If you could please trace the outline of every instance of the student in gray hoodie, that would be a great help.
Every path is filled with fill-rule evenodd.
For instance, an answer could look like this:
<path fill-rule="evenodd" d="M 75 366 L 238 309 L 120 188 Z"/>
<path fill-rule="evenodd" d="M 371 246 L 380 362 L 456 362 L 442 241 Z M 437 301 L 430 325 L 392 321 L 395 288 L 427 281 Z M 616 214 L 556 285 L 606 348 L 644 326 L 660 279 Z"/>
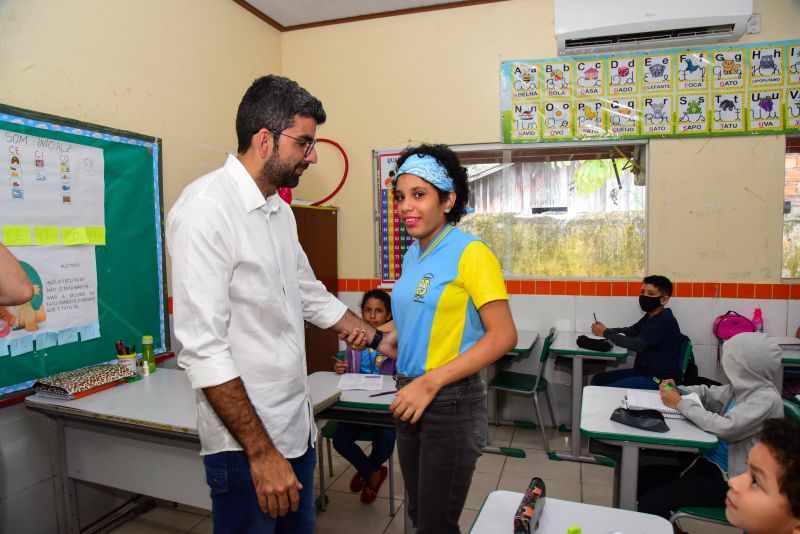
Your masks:
<path fill-rule="evenodd" d="M 775 342 L 762 333 L 742 333 L 725 342 L 723 348 L 722 367 L 730 383 L 722 386 L 684 386 L 685 391 L 698 393 L 703 406 L 682 397 L 671 385 L 673 380 L 664 380 L 660 387 L 662 401 L 668 406 L 676 409 L 700 428 L 717 436 L 719 440 L 718 445 L 690 458 L 689 465 L 681 470 L 666 468 L 662 470 L 655 468 L 648 469 L 640 479 L 638 511 L 669 518 L 672 512 L 684 506 L 724 507 L 728 488 L 727 479 L 745 472 L 749 450 L 756 444 L 763 423 L 767 418 L 783 418 L 782 399 L 775 385 L 780 366 L 781 351 Z"/>

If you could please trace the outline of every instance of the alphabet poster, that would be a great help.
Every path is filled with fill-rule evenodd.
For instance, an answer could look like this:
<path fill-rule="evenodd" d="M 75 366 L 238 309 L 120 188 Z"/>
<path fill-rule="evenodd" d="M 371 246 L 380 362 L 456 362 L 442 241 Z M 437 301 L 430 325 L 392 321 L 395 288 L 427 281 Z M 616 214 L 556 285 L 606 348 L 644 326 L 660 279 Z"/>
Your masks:
<path fill-rule="evenodd" d="M 783 42 L 609 54 L 534 60 L 505 61 L 501 65 L 501 102 L 503 143 L 526 143 L 604 139 L 794 133 L 800 132 L 800 40 Z"/>

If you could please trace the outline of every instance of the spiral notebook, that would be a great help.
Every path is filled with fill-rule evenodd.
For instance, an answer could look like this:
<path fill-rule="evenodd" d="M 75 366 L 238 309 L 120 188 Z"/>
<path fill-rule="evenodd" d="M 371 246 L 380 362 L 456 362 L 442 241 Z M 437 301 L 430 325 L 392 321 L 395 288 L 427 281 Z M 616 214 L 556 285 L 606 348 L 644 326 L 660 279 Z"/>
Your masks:
<path fill-rule="evenodd" d="M 632 410 L 637 410 L 652 409 L 661 412 L 665 418 L 680 419 L 686 419 L 678 410 L 670 408 L 662 402 L 658 391 L 631 389 L 627 389 L 626 394 L 622 402 L 622 407 Z M 701 404 L 699 396 L 695 393 L 683 395 L 683 399 L 692 401 Z"/>

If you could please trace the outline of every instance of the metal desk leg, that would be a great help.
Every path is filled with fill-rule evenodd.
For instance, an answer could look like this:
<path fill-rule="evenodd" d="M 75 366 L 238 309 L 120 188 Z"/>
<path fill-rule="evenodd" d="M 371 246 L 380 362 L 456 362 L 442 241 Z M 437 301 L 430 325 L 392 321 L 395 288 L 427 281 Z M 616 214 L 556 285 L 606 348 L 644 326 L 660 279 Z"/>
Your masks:
<path fill-rule="evenodd" d="M 583 368 L 583 358 L 574 356 L 572 358 L 572 382 L 571 437 L 571 449 L 570 453 L 553 453 L 549 455 L 551 459 L 555 459 L 580 462 L 585 463 L 601 463 L 593 456 L 581 454 L 581 438 L 580 425 L 582 398 Z"/>
<path fill-rule="evenodd" d="M 638 474 L 639 446 L 635 443 L 622 443 L 622 452 L 620 482 L 620 488 L 619 505 L 621 509 L 636 511 L 636 497 L 638 482 Z"/>
<path fill-rule="evenodd" d="M 76 482 L 69 477 L 65 439 L 64 421 L 60 419 L 49 419 L 50 433 L 53 446 L 53 456 L 56 470 L 61 482 L 63 496 L 57 496 L 56 501 L 59 531 L 78 534 L 80 531 L 78 513 Z"/>
<path fill-rule="evenodd" d="M 573 357 L 572 372 L 572 403 L 571 438 L 572 442 L 571 447 L 571 452 L 574 457 L 580 457 L 581 453 L 580 414 L 581 415 L 582 392 L 583 376 L 583 358 L 579 357 Z"/>

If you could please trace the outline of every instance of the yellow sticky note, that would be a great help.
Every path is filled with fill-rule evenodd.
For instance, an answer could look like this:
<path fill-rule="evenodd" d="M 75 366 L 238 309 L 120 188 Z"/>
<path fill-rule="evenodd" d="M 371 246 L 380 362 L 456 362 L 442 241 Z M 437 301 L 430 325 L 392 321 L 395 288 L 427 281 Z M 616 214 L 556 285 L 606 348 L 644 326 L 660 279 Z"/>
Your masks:
<path fill-rule="evenodd" d="M 65 246 L 70 246 L 88 244 L 88 238 L 86 230 L 86 227 L 66 228 L 62 228 L 62 244 Z"/>
<path fill-rule="evenodd" d="M 3 244 L 6 246 L 29 246 L 33 244 L 31 236 L 31 231 L 30 226 L 24 225 L 4 225 L 2 229 L 3 239 Z"/>
<path fill-rule="evenodd" d="M 106 245 L 106 231 L 105 227 L 86 227 L 86 232 L 88 239 L 88 244 L 99 245 Z"/>
<path fill-rule="evenodd" d="M 34 226 L 34 241 L 37 246 L 55 245 L 59 245 L 59 235 L 58 228 L 53 226 Z"/>

